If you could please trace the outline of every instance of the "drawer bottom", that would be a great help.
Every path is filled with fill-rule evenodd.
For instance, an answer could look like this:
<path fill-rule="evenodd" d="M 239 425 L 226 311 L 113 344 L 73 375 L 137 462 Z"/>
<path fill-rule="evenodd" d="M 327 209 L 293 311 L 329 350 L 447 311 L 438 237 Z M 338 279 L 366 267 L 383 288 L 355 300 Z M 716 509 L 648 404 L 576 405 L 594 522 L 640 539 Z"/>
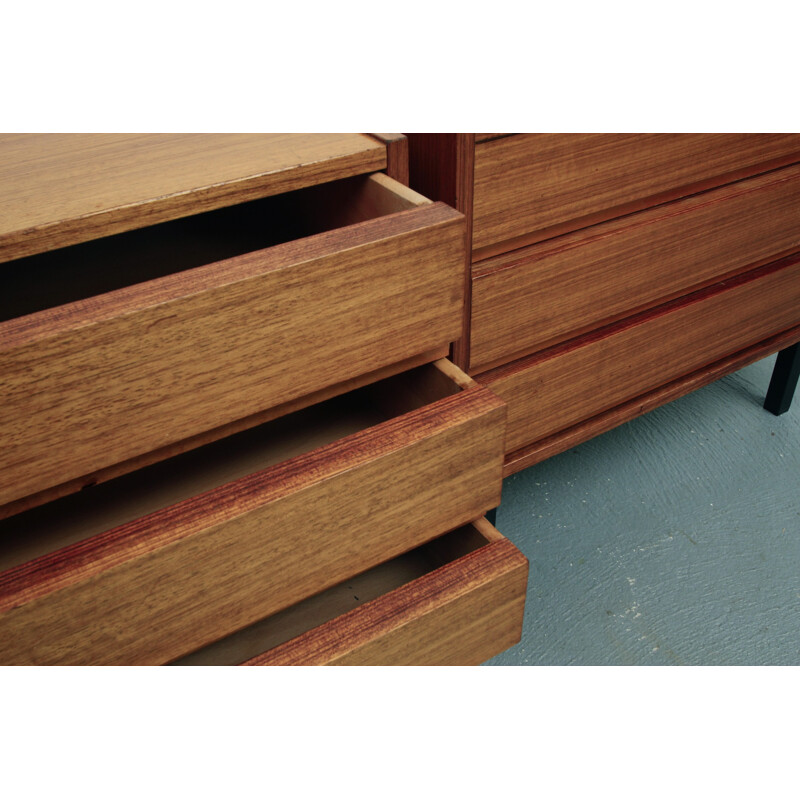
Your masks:
<path fill-rule="evenodd" d="M 353 578 L 172 663 L 178 665 L 477 665 L 518 642 L 521 634 L 528 569 L 527 559 L 483 518 Z"/>

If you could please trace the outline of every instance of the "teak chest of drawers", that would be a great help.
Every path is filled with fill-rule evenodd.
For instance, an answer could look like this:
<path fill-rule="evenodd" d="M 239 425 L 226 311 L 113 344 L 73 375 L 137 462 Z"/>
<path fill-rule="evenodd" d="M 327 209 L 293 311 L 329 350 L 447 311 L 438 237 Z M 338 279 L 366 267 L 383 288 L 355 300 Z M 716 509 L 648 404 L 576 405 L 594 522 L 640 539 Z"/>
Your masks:
<path fill-rule="evenodd" d="M 778 407 L 790 398 L 800 363 L 800 136 L 795 134 L 330 134 L 0 136 L 0 269 L 0 664 L 474 664 L 513 644 L 520 637 L 528 568 L 524 556 L 482 516 L 499 504 L 502 478 L 772 352 L 783 350 Z"/>
<path fill-rule="evenodd" d="M 407 188 L 407 140 L 400 135 L 270 135 L 88 135 L 0 136 L 0 182 L 4 195 L 0 242 L 4 287 L 0 325 L 0 662 L 9 664 L 304 663 L 479 663 L 519 639 L 528 563 L 481 515 L 499 503 L 506 404 L 444 358 L 462 328 L 466 223 L 461 213 Z"/>
<path fill-rule="evenodd" d="M 527 467 L 772 352 L 787 348 L 800 339 L 800 134 L 409 134 L 411 186 L 429 197 L 445 201 L 465 214 L 470 242 L 462 333 L 452 352 L 455 363 L 509 403 L 504 475 Z M 790 356 L 796 374 L 798 354 Z"/>

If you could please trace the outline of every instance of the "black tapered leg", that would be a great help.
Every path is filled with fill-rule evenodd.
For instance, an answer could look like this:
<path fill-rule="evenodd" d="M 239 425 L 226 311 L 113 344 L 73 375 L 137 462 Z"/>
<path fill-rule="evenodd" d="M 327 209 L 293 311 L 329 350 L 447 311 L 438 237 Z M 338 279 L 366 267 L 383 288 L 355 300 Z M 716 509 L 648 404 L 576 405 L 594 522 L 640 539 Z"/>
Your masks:
<path fill-rule="evenodd" d="M 493 526 L 496 525 L 497 506 L 496 507 L 486 512 L 485 517 Z"/>
<path fill-rule="evenodd" d="M 800 374 L 800 342 L 779 352 L 769 386 L 764 404 L 764 408 L 775 415 L 784 414 L 790 407 Z"/>

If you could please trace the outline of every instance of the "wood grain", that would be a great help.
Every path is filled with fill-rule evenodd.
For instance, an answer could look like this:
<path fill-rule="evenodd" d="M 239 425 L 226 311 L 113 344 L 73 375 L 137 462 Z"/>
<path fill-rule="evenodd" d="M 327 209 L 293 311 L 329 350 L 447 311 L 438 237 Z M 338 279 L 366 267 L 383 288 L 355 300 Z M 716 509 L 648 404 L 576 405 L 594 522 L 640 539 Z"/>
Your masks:
<path fill-rule="evenodd" d="M 352 577 L 333 587 L 175 661 L 172 665 L 236 665 L 261 655 L 269 650 L 333 619 L 353 610 L 485 545 L 490 541 L 471 524 L 450 532 L 406 553 Z"/>
<path fill-rule="evenodd" d="M 504 465 L 504 478 L 582 443 L 613 428 L 747 366 L 800 340 L 800 327 L 796 327 L 743 349 L 735 354 L 680 378 L 557 433 L 507 454 Z"/>
<path fill-rule="evenodd" d="M 6 503 L 182 440 L 431 349 L 454 339 L 460 330 L 463 286 L 463 216 L 441 204 L 432 204 L 126 288 L 0 324 L 0 372 L 4 377 L 0 399 L 0 503 Z"/>
<path fill-rule="evenodd" d="M 372 136 L 376 138 L 386 146 L 387 154 L 387 160 L 386 173 L 392 178 L 405 185 L 409 185 L 409 166 L 408 141 L 405 135 L 397 133 L 373 133 Z"/>
<path fill-rule="evenodd" d="M 519 134 L 476 145 L 475 156 L 472 248 L 476 260 L 607 219 L 800 160 L 800 134 L 558 134 Z"/>
<path fill-rule="evenodd" d="M 475 267 L 472 292 L 471 371 L 482 371 L 501 362 L 522 356 L 752 267 L 800 249 L 800 165 L 793 166 L 553 239 L 481 263 Z"/>
<path fill-rule="evenodd" d="M 325 229 L 339 228 L 366 220 L 424 206 L 430 205 L 432 201 L 392 178 L 380 172 L 365 179 L 356 179 L 327 184 L 323 191 L 328 207 L 325 212 Z M 354 191 L 354 180 L 361 185 Z"/>
<path fill-rule="evenodd" d="M 395 378 L 389 378 L 266 422 L 256 427 L 109 482 L 88 487 L 76 494 L 23 515 L 18 515 L 0 522 L 0 572 L 152 513 L 253 473 L 328 444 L 459 392 L 459 386 L 441 371 L 441 361 L 435 365 L 426 365 Z M 386 394 L 391 395 L 391 403 L 383 402 Z"/>
<path fill-rule="evenodd" d="M 439 361 L 440 365 L 447 355 L 448 348 L 443 346 L 390 365 L 355 377 L 310 394 L 207 431 L 159 449 L 90 473 L 10 503 L 0 506 L 0 521 L 74 493 L 87 490 L 133 472 L 256 427 L 306 408 L 318 405 L 330 399 L 432 362 Z"/>
<path fill-rule="evenodd" d="M 176 666 L 235 666 L 255 657 L 315 627 L 319 626 L 407 583 L 430 571 L 426 559 L 419 554 L 420 547 L 349 579 L 334 587 L 268 617 L 246 628 L 170 663 Z"/>
<path fill-rule="evenodd" d="M 505 407 L 490 391 L 478 388 L 461 391 L 368 429 L 168 507 L 0 574 L 0 663 L 144 664 L 166 662 L 263 618 L 476 517 L 499 502 Z"/>
<path fill-rule="evenodd" d="M 370 176 L 359 176 L 303 189 L 96 240 L 10 262 L 5 266 L 4 293 L 0 295 L 0 322 L 168 276 L 369 220 L 428 205 L 430 201 L 380 172 Z"/>
<path fill-rule="evenodd" d="M 726 281 L 533 356 L 482 374 L 477 380 L 493 389 L 509 405 L 505 452 L 509 453 L 537 442 L 741 350 L 800 323 L 800 257 L 794 256 Z"/>
<path fill-rule="evenodd" d="M 528 571 L 528 561 L 511 543 L 499 536 L 484 519 L 472 524 L 488 540 L 486 545 L 354 610 L 246 662 L 249 666 L 288 665 L 477 665 L 520 640 Z"/>
<path fill-rule="evenodd" d="M 471 285 L 470 272 L 471 256 L 469 244 L 472 240 L 473 170 L 475 144 L 473 134 L 437 134 L 418 133 L 408 134 L 410 186 L 433 200 L 445 202 L 465 215 L 464 309 L 462 331 L 457 341 L 452 344 L 451 357 L 456 365 L 464 370 L 469 363 L 469 323 L 471 311 Z"/>
<path fill-rule="evenodd" d="M 484 142 L 506 137 L 514 135 L 509 133 L 474 133 L 476 143 Z"/>
<path fill-rule="evenodd" d="M 386 146 L 364 134 L 1 134 L 0 139 L 0 184 L 3 188 L 4 211 L 0 223 L 0 262 L 249 200 L 386 168 Z"/>

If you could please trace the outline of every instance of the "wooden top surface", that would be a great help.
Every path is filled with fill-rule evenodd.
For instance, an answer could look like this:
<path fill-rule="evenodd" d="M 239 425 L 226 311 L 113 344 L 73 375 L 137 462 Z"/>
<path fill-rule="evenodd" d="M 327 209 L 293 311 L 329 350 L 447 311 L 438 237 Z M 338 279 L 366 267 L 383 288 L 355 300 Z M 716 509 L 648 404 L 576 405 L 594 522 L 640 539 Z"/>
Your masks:
<path fill-rule="evenodd" d="M 151 224 L 357 174 L 386 168 L 386 145 L 365 134 L 282 134 L 0 134 L 0 262 Z"/>

